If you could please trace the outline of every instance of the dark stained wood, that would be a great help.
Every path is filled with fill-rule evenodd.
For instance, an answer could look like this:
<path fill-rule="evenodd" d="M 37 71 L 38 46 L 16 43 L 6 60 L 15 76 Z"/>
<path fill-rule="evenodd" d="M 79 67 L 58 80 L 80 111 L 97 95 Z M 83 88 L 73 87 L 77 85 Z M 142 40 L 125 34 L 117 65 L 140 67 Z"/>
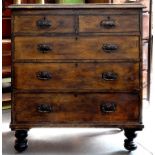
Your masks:
<path fill-rule="evenodd" d="M 9 64 L 11 68 L 11 51 L 6 51 L 5 54 L 2 55 L 2 65 L 5 66 L 9 66 Z"/>
<path fill-rule="evenodd" d="M 2 69 L 2 76 L 3 78 L 7 77 L 11 77 L 11 66 L 3 66 Z"/>
<path fill-rule="evenodd" d="M 36 0 L 27 0 L 27 3 L 32 3 L 36 4 Z M 45 0 L 45 1 L 46 1 L 47 0 Z"/>
<path fill-rule="evenodd" d="M 56 0 L 45 0 L 45 3 L 55 3 Z"/>
<path fill-rule="evenodd" d="M 54 15 L 56 16 L 43 15 L 40 15 L 36 16 L 23 16 L 21 19 L 21 16 L 15 16 L 14 27 L 14 32 L 26 32 L 36 33 L 51 32 L 64 33 L 71 32 L 69 33 L 74 32 L 74 20 L 73 16 L 60 16 Z M 49 21 L 51 23 L 51 27 L 47 28 L 41 28 L 37 26 L 37 21 L 42 20 L 44 20 L 45 17 L 45 21 Z"/>
<path fill-rule="evenodd" d="M 11 39 L 3 39 L 2 42 L 2 49 L 4 52 L 5 54 L 5 51 L 11 51 Z M 2 52 L 2 54 L 3 54 L 3 53 Z"/>
<path fill-rule="evenodd" d="M 126 121 L 131 122 L 135 122 L 139 121 L 139 107 L 137 103 L 139 103 L 139 97 L 135 94 L 126 94 L 128 93 L 122 94 L 116 93 L 112 94 L 96 93 L 91 94 L 89 93 L 77 93 L 73 94 L 63 93 L 52 93 L 50 94 L 16 94 L 14 101 L 15 106 L 14 107 L 16 112 L 15 117 L 15 122 L 18 123 L 45 123 L 49 122 L 50 123 L 79 123 L 77 122 L 85 123 L 102 122 L 103 124 L 107 122 L 124 122 Z M 116 103 L 116 108 L 114 112 L 101 112 L 100 105 L 112 102 Z M 37 107 L 42 104 L 51 106 L 52 110 L 51 112 L 39 112 Z"/>
<path fill-rule="evenodd" d="M 109 3 L 111 1 L 109 0 L 85 0 L 86 3 Z"/>
<path fill-rule="evenodd" d="M 92 37 L 85 36 L 87 37 L 82 36 L 77 39 L 74 37 L 67 36 L 65 37 L 15 37 L 15 60 L 29 59 L 34 60 L 39 60 L 46 59 L 56 60 L 60 59 L 64 60 L 69 59 L 98 59 L 113 60 L 130 59 L 139 60 L 139 37 L 135 36 L 95 36 L 91 38 Z M 107 51 L 103 47 L 108 45 L 110 45 L 108 44 L 117 46 L 117 50 L 111 50 Z M 52 49 L 49 50 L 44 52 L 38 49 L 39 44 L 40 45 L 45 45 Z"/>
<path fill-rule="evenodd" d="M 120 16 L 115 15 L 99 16 L 92 16 L 94 15 L 86 16 L 82 16 L 82 14 L 79 18 L 79 26 L 80 24 L 79 31 L 82 32 L 123 32 L 121 31 L 126 32 L 139 31 L 139 19 L 138 15 L 118 15 Z M 101 25 L 102 20 L 104 22 L 109 21 L 113 21 L 115 25 L 116 26 L 110 27 L 112 28 L 107 28 Z M 126 20 L 127 19 L 129 20 Z"/>
<path fill-rule="evenodd" d="M 9 66 L 9 64 L 11 68 L 11 40 L 9 40 L 3 39 L 2 42 L 2 66 Z"/>
<path fill-rule="evenodd" d="M 5 17 L 11 17 L 11 9 L 10 9 L 7 7 L 13 3 L 13 0 L 3 0 L 2 3 L 2 16 Z"/>
<path fill-rule="evenodd" d="M 11 18 L 9 17 L 3 17 L 2 22 L 2 35 L 3 39 L 10 38 L 11 36 Z"/>
<path fill-rule="evenodd" d="M 2 56 L 2 78 L 9 77 L 10 77 L 11 73 L 11 9 L 8 9 L 8 6 L 13 3 L 13 0 L 3 0 L 1 1 L 2 7 L 2 52 L 1 50 Z"/>
<path fill-rule="evenodd" d="M 137 63 L 35 63 L 37 64 L 29 63 L 22 63 L 18 64 L 14 64 L 14 68 L 15 72 L 14 74 L 15 78 L 15 88 L 20 89 L 24 89 L 28 90 L 35 89 L 44 89 L 42 90 L 51 89 L 86 89 L 93 89 L 116 90 L 132 90 L 139 89 L 139 64 Z M 117 79 L 115 80 L 104 80 L 102 76 L 103 73 L 107 73 L 108 72 L 113 72 L 117 74 Z M 49 72 L 51 75 L 51 79 L 43 80 L 38 79 L 37 74 L 38 72 L 42 72 L 44 71 Z M 21 75 L 23 75 L 22 77 L 21 79 Z"/>

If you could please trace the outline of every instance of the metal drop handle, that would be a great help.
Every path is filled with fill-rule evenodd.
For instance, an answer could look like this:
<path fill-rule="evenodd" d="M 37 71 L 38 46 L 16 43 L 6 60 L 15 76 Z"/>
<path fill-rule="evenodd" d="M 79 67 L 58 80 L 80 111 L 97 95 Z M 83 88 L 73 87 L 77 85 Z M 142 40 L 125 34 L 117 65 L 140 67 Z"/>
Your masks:
<path fill-rule="evenodd" d="M 103 44 L 102 49 L 107 53 L 112 53 L 117 51 L 118 50 L 118 46 L 116 44 L 112 44 L 111 43 L 107 44 Z"/>
<path fill-rule="evenodd" d="M 106 103 L 102 103 L 100 106 L 100 109 L 102 113 L 111 113 L 116 111 L 116 103 L 112 102 L 104 102 Z"/>
<path fill-rule="evenodd" d="M 116 25 L 114 20 L 109 20 L 111 19 L 107 20 L 103 20 L 100 22 L 100 26 L 104 28 L 109 29 L 114 28 Z"/>
<path fill-rule="evenodd" d="M 113 72 L 105 72 L 103 73 L 102 74 L 102 79 L 108 81 L 112 81 L 117 80 L 118 76 L 117 73 Z"/>
<path fill-rule="evenodd" d="M 41 113 L 48 113 L 52 112 L 52 108 L 53 109 L 51 105 L 47 104 L 41 104 L 37 106 L 37 111 Z"/>
<path fill-rule="evenodd" d="M 40 80 L 49 80 L 53 77 L 52 76 L 51 72 L 45 71 L 40 71 L 36 73 L 36 77 Z"/>
<path fill-rule="evenodd" d="M 46 44 L 38 44 L 37 47 L 38 51 L 42 53 L 49 53 L 47 52 L 52 51 L 52 47 L 50 45 Z"/>
<path fill-rule="evenodd" d="M 52 25 L 51 20 L 50 22 L 47 18 L 46 20 L 46 17 L 42 17 L 44 18 L 40 19 L 37 21 L 36 22 L 37 27 L 41 29 L 47 29 L 51 27 Z"/>

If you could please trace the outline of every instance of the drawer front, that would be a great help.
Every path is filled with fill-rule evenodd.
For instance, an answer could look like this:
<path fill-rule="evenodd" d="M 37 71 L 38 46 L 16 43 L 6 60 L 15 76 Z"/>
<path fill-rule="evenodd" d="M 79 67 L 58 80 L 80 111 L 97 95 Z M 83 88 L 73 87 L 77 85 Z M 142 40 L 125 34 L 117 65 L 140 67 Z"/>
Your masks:
<path fill-rule="evenodd" d="M 79 37 L 76 41 L 75 37 L 15 37 L 15 59 L 21 60 L 22 59 L 30 59 L 34 60 L 41 59 L 53 59 L 51 60 L 62 59 L 64 60 L 69 59 L 106 59 L 110 60 L 117 59 L 117 60 L 124 59 L 139 59 L 139 37 L 137 36 L 95 36 L 91 37 Z"/>
<path fill-rule="evenodd" d="M 30 93 L 32 94 L 16 94 L 14 100 L 14 110 L 16 111 L 15 116 L 15 122 L 18 123 L 61 123 L 96 123 L 94 122 L 102 123 L 123 122 L 127 121 L 131 122 L 138 121 L 139 119 L 140 107 L 140 103 L 138 95 L 134 94 L 120 93 L 113 93 L 109 94 L 99 93 L 80 93 L 76 94 L 70 93 L 62 93 L 40 94 L 36 94 Z"/>
<path fill-rule="evenodd" d="M 39 63 L 19 63 L 14 64 L 14 72 L 15 80 L 14 78 L 15 88 L 20 89 L 28 89 L 26 90 L 34 89 L 40 89 L 44 90 L 49 89 L 72 89 L 76 90 L 83 89 L 91 89 L 114 90 L 128 90 L 139 89 L 139 64 L 137 63 Z"/>
<path fill-rule="evenodd" d="M 72 16 L 58 16 L 54 15 L 46 16 L 40 16 L 35 15 L 31 16 L 15 16 L 14 23 L 14 32 L 19 32 L 32 33 L 36 33 L 38 34 L 47 32 L 48 33 L 52 32 L 53 33 L 73 33 L 74 31 L 74 17 Z"/>
<path fill-rule="evenodd" d="M 132 32 L 139 31 L 139 16 L 138 14 L 136 15 L 115 15 L 99 16 L 93 15 L 95 16 L 89 15 L 88 16 L 84 15 L 79 17 L 79 31 L 82 32 Z"/>

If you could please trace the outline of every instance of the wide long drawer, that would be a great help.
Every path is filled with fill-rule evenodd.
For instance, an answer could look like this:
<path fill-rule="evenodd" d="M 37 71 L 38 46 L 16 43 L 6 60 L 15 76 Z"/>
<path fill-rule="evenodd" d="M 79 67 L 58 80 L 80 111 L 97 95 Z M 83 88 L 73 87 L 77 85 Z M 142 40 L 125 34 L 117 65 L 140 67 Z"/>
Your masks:
<path fill-rule="evenodd" d="M 14 39 L 15 45 L 15 50 L 14 59 L 17 60 L 27 59 L 36 60 L 42 59 L 43 60 L 49 59 L 53 60 L 62 59 L 64 60 L 69 59 L 105 59 L 112 60 L 117 59 L 115 60 L 128 59 L 139 59 L 139 37 L 137 36 L 104 36 L 82 37 L 82 36 L 77 38 L 73 37 L 15 37 L 15 41 Z"/>
<path fill-rule="evenodd" d="M 60 93 L 38 94 L 33 93 L 29 94 L 19 94 L 15 94 L 14 101 L 14 105 L 13 107 L 15 111 L 14 116 L 14 121 L 17 123 L 37 123 L 41 124 L 54 123 L 60 123 L 58 124 L 65 123 L 99 123 L 126 122 L 124 121 L 133 122 L 138 122 L 140 117 L 140 103 L 138 94 L 116 93 L 77 93 Z"/>
<path fill-rule="evenodd" d="M 132 90 L 139 89 L 139 63 L 107 63 L 14 63 L 14 87 L 18 89 L 28 90 L 35 89 L 39 89 L 43 90 L 50 89 L 73 89 L 75 90 L 84 89 L 119 90 Z"/>
<path fill-rule="evenodd" d="M 30 15 L 26 16 L 15 16 L 14 19 L 14 29 L 13 29 L 16 34 L 16 32 L 31 33 L 38 33 L 36 34 L 45 33 L 73 33 L 74 31 L 74 16 L 70 15 L 65 16 L 51 15 L 33 15 Z"/>
<path fill-rule="evenodd" d="M 120 15 L 87 15 L 79 16 L 79 32 L 138 32 L 140 31 L 140 27 L 139 23 L 140 23 L 139 19 L 140 19 L 138 14 L 132 15 L 123 15 L 124 14 Z"/>

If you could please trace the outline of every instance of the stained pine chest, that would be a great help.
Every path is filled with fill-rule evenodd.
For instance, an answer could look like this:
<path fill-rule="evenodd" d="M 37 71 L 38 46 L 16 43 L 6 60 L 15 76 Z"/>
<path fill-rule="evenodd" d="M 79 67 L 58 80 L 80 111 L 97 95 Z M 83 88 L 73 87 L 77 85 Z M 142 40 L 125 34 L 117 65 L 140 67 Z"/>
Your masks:
<path fill-rule="evenodd" d="M 137 148 L 133 141 L 136 136 L 135 131 L 143 129 L 142 118 L 142 8 L 143 6 L 139 4 L 124 4 L 120 5 L 110 4 L 64 5 L 49 5 L 12 5 L 12 75 L 12 112 L 10 128 L 15 131 L 16 140 L 15 143 L 15 150 L 22 151 L 27 148 L 27 131 L 34 127 L 106 127 L 123 128 L 127 138 L 124 144 L 125 148 L 131 151 Z"/>

